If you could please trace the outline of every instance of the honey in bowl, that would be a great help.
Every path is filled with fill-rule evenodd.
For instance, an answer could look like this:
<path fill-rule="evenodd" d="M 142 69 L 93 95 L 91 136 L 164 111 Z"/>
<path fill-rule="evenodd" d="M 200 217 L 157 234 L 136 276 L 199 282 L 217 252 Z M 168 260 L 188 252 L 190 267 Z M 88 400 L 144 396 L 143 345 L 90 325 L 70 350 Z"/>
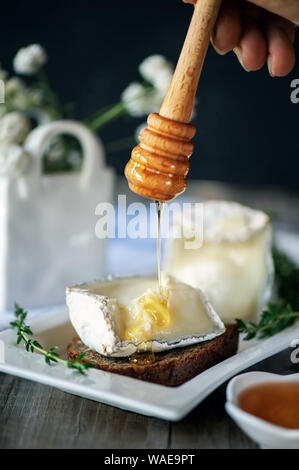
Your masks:
<path fill-rule="evenodd" d="M 269 382 L 247 387 L 240 395 L 238 401 L 239 407 L 246 412 L 271 423 L 288 429 L 294 429 L 299 430 L 299 382 Z"/>

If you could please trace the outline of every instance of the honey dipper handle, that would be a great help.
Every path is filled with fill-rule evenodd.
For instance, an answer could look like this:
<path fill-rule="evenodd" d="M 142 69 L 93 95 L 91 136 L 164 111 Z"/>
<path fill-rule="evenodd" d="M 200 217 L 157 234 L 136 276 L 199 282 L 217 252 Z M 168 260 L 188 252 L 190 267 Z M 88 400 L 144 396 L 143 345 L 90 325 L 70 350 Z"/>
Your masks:
<path fill-rule="evenodd" d="M 221 4 L 221 0 L 183 0 L 189 3 L 195 3 L 193 14 L 187 34 L 171 83 L 160 110 L 160 115 L 166 118 L 179 122 L 188 123 L 190 120 L 199 79 L 209 43 L 210 38 L 218 13 Z"/>

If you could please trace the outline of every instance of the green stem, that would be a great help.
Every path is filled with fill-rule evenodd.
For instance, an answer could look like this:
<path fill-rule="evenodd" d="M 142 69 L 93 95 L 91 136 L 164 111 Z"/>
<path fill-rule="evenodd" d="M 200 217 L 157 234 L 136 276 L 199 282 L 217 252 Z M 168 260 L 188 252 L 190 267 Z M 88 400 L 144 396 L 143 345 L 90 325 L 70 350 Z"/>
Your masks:
<path fill-rule="evenodd" d="M 114 105 L 113 105 L 104 112 L 98 115 L 93 119 L 89 121 L 88 126 L 94 131 L 96 131 L 104 127 L 104 125 L 122 115 L 126 114 L 127 112 L 125 107 L 123 103 L 121 102 L 120 102 Z"/>
<path fill-rule="evenodd" d="M 99 109 L 99 110 L 92 114 L 87 118 L 84 121 L 85 124 L 88 125 L 92 122 L 111 108 L 119 104 L 119 102 L 118 102 L 108 105 L 107 105 Z"/>
<path fill-rule="evenodd" d="M 22 331 L 22 337 L 26 345 L 30 340 L 30 346 L 31 346 L 45 356 L 48 355 L 48 351 L 44 350 L 44 349 L 39 347 L 33 343 L 29 337 L 24 333 Z M 67 364 L 67 361 L 62 359 L 58 356 L 52 356 L 55 358 L 51 360 L 61 363 L 65 365 Z"/>
<path fill-rule="evenodd" d="M 84 122 L 94 131 L 98 130 L 108 123 L 108 122 L 113 120 L 122 115 L 126 115 L 128 113 L 125 105 L 124 105 L 122 101 L 114 104 L 108 107 L 103 108 L 97 112 Z M 149 86 L 143 83 L 143 89 L 141 93 L 136 97 L 132 98 L 130 101 L 132 102 L 139 98 L 143 97 L 143 96 L 148 94 L 154 90 L 153 86 Z"/>
<path fill-rule="evenodd" d="M 258 329 L 258 333 L 259 333 L 265 330 L 269 329 L 269 324 L 270 326 L 274 324 L 274 325 L 279 321 L 281 317 L 277 317 L 274 322 L 270 322 L 270 323 L 265 325 L 262 327 L 258 327 L 258 325 L 257 324 Z M 293 318 L 299 320 L 299 312 L 293 312 L 293 313 L 288 315 L 288 319 Z"/>
<path fill-rule="evenodd" d="M 28 352 L 34 352 L 35 350 L 41 353 L 45 357 L 46 363 L 50 365 L 51 361 L 59 363 L 65 365 L 67 368 L 76 369 L 79 373 L 84 375 L 87 368 L 94 367 L 94 366 L 88 362 L 82 363 L 82 360 L 84 356 L 84 353 L 78 355 L 75 361 L 65 360 L 60 358 L 59 353 L 55 351 L 58 347 L 50 347 L 47 352 L 43 347 L 38 341 L 33 338 L 30 338 L 33 334 L 29 326 L 25 324 L 25 321 L 27 314 L 17 303 L 15 303 L 14 310 L 16 321 L 9 323 L 13 328 L 17 328 L 17 344 L 24 340 L 25 347 Z"/>
<path fill-rule="evenodd" d="M 42 89 L 45 95 L 46 99 L 53 111 L 54 117 L 57 118 L 62 118 L 63 116 L 62 108 L 60 103 L 56 95 L 53 91 L 50 85 L 48 78 L 45 73 L 43 69 L 41 69 L 38 73 L 38 80 L 40 88 Z"/>

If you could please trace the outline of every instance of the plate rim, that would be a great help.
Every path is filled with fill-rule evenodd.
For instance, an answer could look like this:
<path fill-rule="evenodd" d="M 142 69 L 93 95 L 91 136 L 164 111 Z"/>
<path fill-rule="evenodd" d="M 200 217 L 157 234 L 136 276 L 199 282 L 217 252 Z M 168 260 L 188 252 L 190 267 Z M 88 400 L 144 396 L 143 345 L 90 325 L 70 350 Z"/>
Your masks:
<path fill-rule="evenodd" d="M 271 356 L 290 346 L 292 340 L 295 336 L 299 337 L 299 323 L 268 339 L 257 341 L 240 352 L 208 369 L 180 386 L 173 387 L 141 381 L 137 379 L 107 372 L 91 369 L 88 374 L 102 374 L 114 377 L 114 381 L 134 384 L 146 389 L 147 399 L 137 399 L 133 397 L 129 398 L 121 394 L 76 383 L 60 364 L 55 365 L 48 369 L 43 370 L 44 366 L 43 357 L 38 354 L 30 356 L 33 368 L 27 369 L 16 365 L 11 361 L 0 363 L 0 371 L 60 389 L 66 392 L 91 399 L 127 410 L 172 421 L 180 420 L 219 386 L 243 370 L 266 358 Z M 30 325 L 36 334 L 47 331 L 52 327 L 69 323 L 66 306 L 62 306 L 56 311 L 45 314 L 32 320 Z M 11 342 L 12 330 L 10 328 L 0 332 L 0 337 L 12 354 L 19 354 L 20 350 L 25 354 L 27 354 L 22 345 L 16 345 Z M 158 405 L 151 399 L 151 391 L 163 390 L 163 398 Z M 59 374 L 58 369 L 64 373 L 63 377 Z M 178 403 L 172 404 L 175 399 Z"/>

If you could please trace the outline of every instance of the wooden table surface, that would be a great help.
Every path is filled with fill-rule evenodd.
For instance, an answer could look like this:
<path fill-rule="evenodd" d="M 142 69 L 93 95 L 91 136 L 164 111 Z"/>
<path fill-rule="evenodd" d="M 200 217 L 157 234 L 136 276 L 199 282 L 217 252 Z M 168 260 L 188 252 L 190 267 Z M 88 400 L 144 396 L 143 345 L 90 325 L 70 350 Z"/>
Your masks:
<path fill-rule="evenodd" d="M 173 423 L 128 412 L 68 394 L 53 388 L 1 373 L 0 378 L 0 448 L 91 448 L 124 449 L 144 448 L 151 449 L 179 448 L 190 449 L 249 449 L 257 446 L 245 436 L 228 416 L 224 409 L 226 384 L 222 385 L 184 419 L 179 422 Z M 190 182 L 186 196 L 208 199 L 222 199 L 235 200 L 268 211 L 275 215 L 275 225 L 299 232 L 299 220 L 298 216 L 299 194 L 285 191 L 278 188 L 247 188 L 218 183 Z M 299 372 L 299 366 L 291 365 L 289 349 L 248 369 L 269 371 L 285 374 Z M 117 186 L 119 194 L 122 188 L 127 191 L 121 180 Z"/>

